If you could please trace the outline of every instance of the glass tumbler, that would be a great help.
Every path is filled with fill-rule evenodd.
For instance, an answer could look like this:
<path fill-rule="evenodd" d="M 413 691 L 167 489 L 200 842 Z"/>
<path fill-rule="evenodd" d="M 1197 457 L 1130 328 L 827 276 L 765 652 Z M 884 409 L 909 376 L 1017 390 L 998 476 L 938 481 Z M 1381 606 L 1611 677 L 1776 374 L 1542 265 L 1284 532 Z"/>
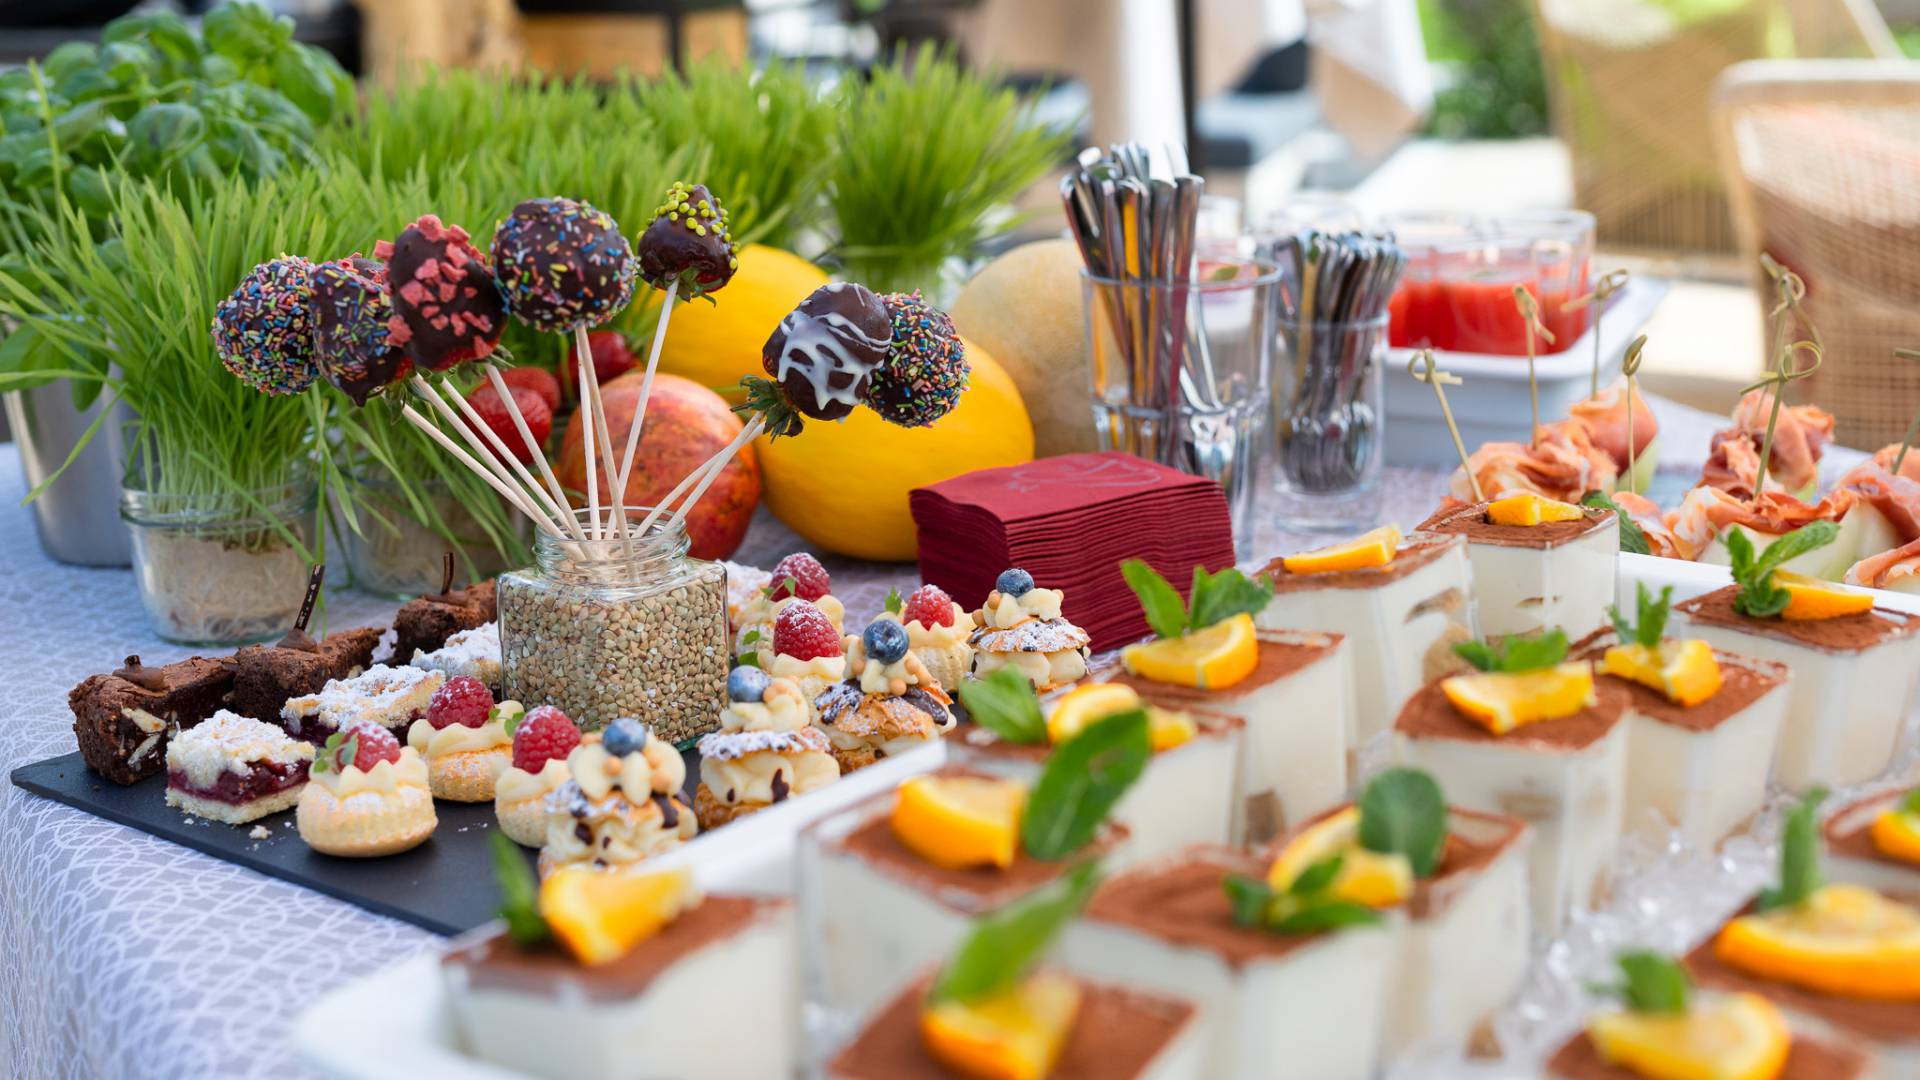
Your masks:
<path fill-rule="evenodd" d="M 1273 382 L 1275 445 L 1273 474 L 1280 528 L 1297 531 L 1345 531 L 1356 525 L 1371 527 L 1379 512 L 1384 420 L 1384 369 L 1387 359 L 1389 314 L 1362 321 L 1281 321 Z"/>

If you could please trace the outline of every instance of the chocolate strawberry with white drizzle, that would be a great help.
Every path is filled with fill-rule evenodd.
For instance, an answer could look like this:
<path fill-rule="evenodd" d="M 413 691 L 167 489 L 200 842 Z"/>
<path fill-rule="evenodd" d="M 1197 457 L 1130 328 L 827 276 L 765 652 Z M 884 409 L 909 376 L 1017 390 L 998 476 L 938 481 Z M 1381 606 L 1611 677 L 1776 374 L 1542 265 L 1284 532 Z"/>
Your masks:
<path fill-rule="evenodd" d="M 814 291 L 780 322 L 763 347 L 763 370 L 775 379 L 791 406 L 807 417 L 837 421 L 853 412 L 874 373 L 887 358 L 892 337 L 890 314 L 882 298 L 859 284 L 833 282 Z"/>

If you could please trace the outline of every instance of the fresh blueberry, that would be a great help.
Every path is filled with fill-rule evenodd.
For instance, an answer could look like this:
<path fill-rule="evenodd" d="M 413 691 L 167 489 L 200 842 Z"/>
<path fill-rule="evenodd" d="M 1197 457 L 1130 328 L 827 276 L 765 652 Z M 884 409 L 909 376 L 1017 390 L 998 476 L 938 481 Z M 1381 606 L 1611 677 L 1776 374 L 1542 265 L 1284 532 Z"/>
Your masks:
<path fill-rule="evenodd" d="M 996 581 L 996 589 L 1004 595 L 1018 598 L 1034 588 L 1034 581 L 1029 572 L 1019 568 L 1011 568 L 1001 573 Z"/>
<path fill-rule="evenodd" d="M 763 696 L 771 681 L 767 673 L 758 667 L 743 665 L 732 669 L 729 675 L 727 684 L 729 700 L 739 703 L 759 702 L 763 700 Z"/>
<path fill-rule="evenodd" d="M 636 719 L 623 717 L 615 720 L 607 727 L 603 735 L 603 748 L 611 755 L 622 757 L 643 750 L 648 738 L 647 728 Z"/>
<path fill-rule="evenodd" d="M 906 631 L 899 623 L 888 620 L 878 620 L 869 625 L 863 635 L 863 646 L 868 656 L 883 664 L 891 664 L 903 658 L 909 649 L 909 640 Z"/>

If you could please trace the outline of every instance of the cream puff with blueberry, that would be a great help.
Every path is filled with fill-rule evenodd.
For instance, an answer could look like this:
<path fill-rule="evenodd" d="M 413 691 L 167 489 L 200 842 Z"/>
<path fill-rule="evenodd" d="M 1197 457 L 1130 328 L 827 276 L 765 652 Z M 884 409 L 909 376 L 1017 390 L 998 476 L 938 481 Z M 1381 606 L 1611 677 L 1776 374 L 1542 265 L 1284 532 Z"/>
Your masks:
<path fill-rule="evenodd" d="M 1087 672 L 1090 636 L 1062 615 L 1063 590 L 1037 588 L 1033 578 L 1025 569 L 1011 568 L 1001 573 L 978 618 L 980 625 L 970 639 L 975 650 L 974 674 L 983 678 L 1001 667 L 1013 667 L 1027 677 L 1041 694 L 1081 679 Z"/>
<path fill-rule="evenodd" d="M 695 794 L 695 808 L 702 830 L 710 830 L 738 818 L 820 788 L 840 778 L 826 733 L 810 724 L 811 710 L 799 686 L 789 679 L 773 679 L 758 668 L 743 666 L 734 668 L 727 681 L 729 702 L 721 717 L 721 729 L 700 739 L 700 783 Z"/>
<path fill-rule="evenodd" d="M 820 723 L 843 774 L 937 741 L 955 722 L 950 710 L 952 701 L 922 661 L 911 650 L 907 632 L 898 622 L 875 620 L 859 638 L 849 638 L 848 679 L 829 688 L 814 701 Z"/>
<path fill-rule="evenodd" d="M 603 870 L 626 870 L 691 838 L 698 832 L 694 812 L 678 797 L 685 781 L 685 763 L 678 751 L 633 718 L 619 718 L 598 735 L 588 735 L 566 758 L 570 778 L 547 797 L 546 839 L 539 860 L 542 875 L 559 866 L 584 865 Z"/>

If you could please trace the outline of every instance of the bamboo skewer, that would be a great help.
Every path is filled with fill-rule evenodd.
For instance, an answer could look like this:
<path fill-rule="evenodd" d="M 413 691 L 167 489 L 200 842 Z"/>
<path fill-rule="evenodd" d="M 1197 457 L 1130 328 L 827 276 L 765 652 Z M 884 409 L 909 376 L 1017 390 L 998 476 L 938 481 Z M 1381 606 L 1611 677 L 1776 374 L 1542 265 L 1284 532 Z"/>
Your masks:
<path fill-rule="evenodd" d="M 545 515 L 534 510 L 520 493 L 498 478 L 496 474 L 478 462 L 443 432 L 420 414 L 409 404 L 403 404 L 402 414 L 474 473 L 491 486 L 505 499 L 533 521 L 540 522 L 545 521 Z"/>
<path fill-rule="evenodd" d="M 558 480 L 543 448 L 535 440 L 526 421 L 496 365 L 489 362 L 481 365 L 495 390 L 505 403 L 515 427 L 530 450 L 557 507 L 561 508 L 561 516 L 576 539 L 584 540 L 585 536 L 562 486 Z"/>
<path fill-rule="evenodd" d="M 478 432 L 497 453 L 497 459 L 507 465 L 531 494 L 553 514 L 553 524 L 560 526 L 558 533 L 572 532 L 577 539 L 585 539 L 564 499 L 557 501 L 539 485 L 527 468 L 513 454 L 505 442 L 479 415 L 477 410 L 460 394 L 450 386 L 442 385 L 437 388 L 438 394 L 457 407 L 467 420 L 464 426 L 435 395 L 436 386 L 416 374 L 412 381 L 415 391 L 426 397 L 444 417 L 467 431 Z M 533 448 L 534 455 L 544 461 L 538 446 Z M 484 451 L 486 446 L 476 445 L 476 450 Z M 533 445 L 528 432 L 528 445 Z"/>
<path fill-rule="evenodd" d="M 1920 409 L 1917 409 L 1904 434 L 1900 449 L 1895 458 L 1890 472 L 1893 476 L 1898 477 L 1909 450 L 1920 433 Z M 1894 354 L 1898 359 L 1913 360 L 1920 360 L 1920 350 L 1902 347 L 1894 349 Z"/>
<path fill-rule="evenodd" d="M 595 450 L 596 431 L 591 404 L 589 376 L 592 366 L 591 356 L 589 352 L 576 366 L 576 377 L 579 399 L 578 408 L 586 411 L 583 428 L 583 450 L 587 482 L 587 493 L 589 512 L 588 532 L 597 540 L 605 537 L 602 520 L 598 478 L 598 465 Z"/>
<path fill-rule="evenodd" d="M 1642 334 L 1630 343 L 1623 358 L 1622 371 L 1625 383 L 1626 433 L 1626 447 L 1628 459 L 1626 480 L 1628 493 L 1638 494 L 1636 484 L 1637 457 L 1634 430 L 1634 392 L 1637 374 L 1640 369 L 1643 351 L 1647 341 L 1646 335 Z"/>
<path fill-rule="evenodd" d="M 1459 432 L 1444 391 L 1446 385 L 1461 385 L 1462 381 L 1458 376 L 1440 370 L 1432 349 L 1422 349 L 1409 360 L 1408 371 L 1411 376 L 1432 386 L 1476 503 L 1485 501 L 1483 492 L 1472 468 L 1470 458 Z M 1424 371 L 1415 370 L 1424 363 Z"/>
<path fill-rule="evenodd" d="M 618 489 L 624 494 L 635 458 L 640 437 L 650 400 L 650 396 L 671 313 L 676 298 L 679 281 L 677 277 L 669 282 L 664 294 L 664 301 L 657 323 L 632 420 L 621 459 L 618 477 Z"/>
<path fill-rule="evenodd" d="M 643 536 L 660 516 L 668 511 L 689 487 L 698 483 L 701 495 L 709 484 L 702 479 L 710 474 L 716 477 L 739 449 L 765 429 L 765 416 L 756 416 L 731 443 L 692 471 L 654 507 L 640 525 L 638 533 Z M 697 496 L 684 505 L 689 508 L 697 500 Z M 684 519 L 684 514 L 676 514 L 674 519 Z"/>
<path fill-rule="evenodd" d="M 574 327 L 575 352 L 591 396 L 582 403 L 591 405 L 587 417 L 588 427 L 596 431 L 602 470 L 610 488 L 608 517 L 602 527 L 602 537 L 626 536 L 626 522 L 623 490 L 613 487 L 620 474 L 614 458 L 604 404 L 585 325 Z"/>
<path fill-rule="evenodd" d="M 730 462 L 741 446 L 764 430 L 764 418 L 756 417 L 729 446 L 725 453 L 714 458 L 704 467 L 706 474 L 681 503 L 668 523 L 668 528 L 684 523 L 687 516 L 712 483 Z"/>
<path fill-rule="evenodd" d="M 1514 285 L 1513 292 L 1515 302 L 1525 326 L 1532 425 L 1528 442 L 1529 446 L 1537 444 L 1540 428 L 1536 367 L 1537 337 L 1542 338 L 1549 344 L 1555 343 L 1555 335 L 1542 323 L 1537 299 L 1522 285 Z"/>

